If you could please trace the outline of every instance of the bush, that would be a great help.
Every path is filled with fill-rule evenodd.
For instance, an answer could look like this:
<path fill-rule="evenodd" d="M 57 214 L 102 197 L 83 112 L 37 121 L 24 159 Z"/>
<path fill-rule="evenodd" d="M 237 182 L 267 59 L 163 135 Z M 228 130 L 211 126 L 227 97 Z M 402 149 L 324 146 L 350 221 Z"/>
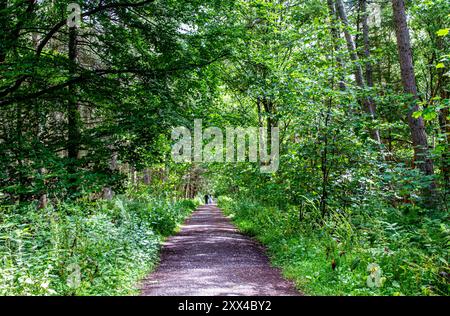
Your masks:
<path fill-rule="evenodd" d="M 136 282 L 146 274 L 157 263 L 159 246 L 162 237 L 172 233 L 178 223 L 195 208 L 195 204 L 188 201 L 173 202 L 142 197 L 138 200 L 119 197 L 111 201 L 92 202 L 80 201 L 76 204 L 62 204 L 37 211 L 30 205 L 23 207 L 3 207 L 0 216 L 0 295 L 126 295 L 136 293 Z"/>
<path fill-rule="evenodd" d="M 269 253 L 274 264 L 282 268 L 286 276 L 293 279 L 301 290 L 313 295 L 449 295 L 448 280 L 449 270 L 448 261 L 448 250 L 449 230 L 444 218 L 426 218 L 420 225 L 411 225 L 409 218 L 384 205 L 369 210 L 365 209 L 330 210 L 328 216 L 318 225 L 316 208 L 312 205 L 304 210 L 300 221 L 299 211 L 294 208 L 283 210 L 241 199 L 222 198 L 218 200 L 225 213 L 232 216 L 234 221 L 243 232 L 255 236 L 268 247 Z"/>

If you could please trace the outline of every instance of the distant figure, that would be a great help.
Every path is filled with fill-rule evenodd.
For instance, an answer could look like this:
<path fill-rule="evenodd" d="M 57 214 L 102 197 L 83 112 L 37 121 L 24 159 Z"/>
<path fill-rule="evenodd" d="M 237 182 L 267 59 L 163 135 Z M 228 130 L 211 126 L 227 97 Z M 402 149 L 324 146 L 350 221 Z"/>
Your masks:
<path fill-rule="evenodd" d="M 209 204 L 209 196 L 207 193 L 205 196 L 205 204 Z"/>
<path fill-rule="evenodd" d="M 212 195 L 209 195 L 208 202 L 208 204 L 213 204 L 213 202 Z"/>

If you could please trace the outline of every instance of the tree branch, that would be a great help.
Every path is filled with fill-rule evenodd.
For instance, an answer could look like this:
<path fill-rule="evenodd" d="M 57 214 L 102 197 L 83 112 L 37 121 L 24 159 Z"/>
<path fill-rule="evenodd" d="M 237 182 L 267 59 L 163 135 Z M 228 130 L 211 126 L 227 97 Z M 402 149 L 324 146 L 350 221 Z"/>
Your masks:
<path fill-rule="evenodd" d="M 127 2 L 115 3 L 105 5 L 101 5 L 91 10 L 85 12 L 81 14 L 81 17 L 87 17 L 100 12 L 110 9 L 139 7 L 153 2 L 156 0 L 147 0 L 134 3 Z M 36 57 L 39 58 L 44 48 L 55 34 L 67 23 L 67 19 L 63 19 L 54 25 L 42 40 L 41 40 L 36 49 Z M 29 76 L 22 76 L 17 79 L 13 85 L 7 88 L 0 92 L 0 97 L 3 97 L 17 90 L 22 84 Z M 32 10 L 35 2 L 30 0 L 30 4 L 33 4 L 26 11 Z M 3 105 L 3 102 L 0 102 L 0 105 Z"/>
<path fill-rule="evenodd" d="M 146 0 L 141 2 L 133 3 L 128 2 L 122 3 L 116 3 L 104 5 L 101 5 L 93 9 L 88 11 L 81 14 L 81 17 L 87 17 L 100 12 L 110 9 L 123 8 L 130 7 L 136 7 L 143 6 L 150 3 L 154 2 L 154 0 Z M 59 30 L 61 28 L 67 23 L 67 19 L 63 19 L 53 26 L 52 28 L 43 39 L 38 46 L 36 51 L 36 55 L 39 56 L 45 46 L 50 40 Z"/>
<path fill-rule="evenodd" d="M 94 76 L 101 76 L 109 74 L 124 74 L 126 73 L 152 77 L 157 75 L 173 73 L 180 71 L 204 67 L 213 63 L 229 55 L 226 52 L 210 60 L 195 64 L 190 64 L 182 65 L 168 69 L 149 70 L 133 68 L 134 69 L 97 69 L 89 73 L 86 72 L 76 77 L 64 82 L 27 95 L 21 95 L 2 100 L 0 102 L 0 107 L 12 104 L 12 103 L 35 99 L 43 95 L 59 90 L 72 84 L 83 82 L 96 77 Z"/>

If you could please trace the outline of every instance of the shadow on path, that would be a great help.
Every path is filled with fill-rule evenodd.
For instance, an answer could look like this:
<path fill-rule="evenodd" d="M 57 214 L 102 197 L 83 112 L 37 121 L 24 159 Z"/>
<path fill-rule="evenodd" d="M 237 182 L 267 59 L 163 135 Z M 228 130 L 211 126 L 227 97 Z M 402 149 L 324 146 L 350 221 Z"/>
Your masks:
<path fill-rule="evenodd" d="M 300 295 L 292 283 L 283 279 L 278 269 L 271 267 L 262 247 L 250 238 L 241 234 L 237 230 L 223 214 L 220 209 L 213 205 L 205 205 L 198 208 L 185 223 L 178 234 L 167 239 L 162 248 L 160 266 L 141 283 L 141 294 L 150 296 L 165 295 L 178 295 L 182 296 L 191 295 L 205 296 L 226 295 L 268 296 L 283 295 Z"/>

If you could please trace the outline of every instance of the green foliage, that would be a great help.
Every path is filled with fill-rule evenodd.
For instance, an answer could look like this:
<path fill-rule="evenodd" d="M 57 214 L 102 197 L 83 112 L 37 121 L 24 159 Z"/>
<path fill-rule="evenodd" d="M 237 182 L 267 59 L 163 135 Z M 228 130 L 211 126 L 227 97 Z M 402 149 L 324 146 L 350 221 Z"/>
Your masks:
<path fill-rule="evenodd" d="M 435 219 L 425 218 L 418 224 L 411 224 L 411 215 L 391 209 L 385 205 L 373 205 L 366 209 L 352 208 L 341 210 L 334 210 L 321 224 L 317 224 L 321 219 L 316 207 L 308 202 L 303 219 L 299 219 L 299 212 L 297 208 L 280 209 L 242 199 L 233 200 L 227 197 L 220 197 L 219 204 L 243 232 L 256 236 L 268 249 L 273 263 L 281 268 L 286 276 L 294 280 L 300 289 L 311 295 L 449 295 L 448 277 L 450 272 L 448 264 L 448 246 L 450 231 L 444 216 Z"/>
<path fill-rule="evenodd" d="M 54 205 L 38 211 L 32 206 L 16 207 L 12 206 L 2 208 L 0 218 L 0 295 L 128 295 L 137 293 L 138 281 L 149 272 L 158 260 L 159 245 L 163 237 L 174 232 L 175 227 L 197 206 L 193 201 L 185 201 L 173 202 L 141 196 L 138 200 L 125 196 L 120 196 L 111 201 L 64 203 Z"/>
<path fill-rule="evenodd" d="M 189 116 L 198 113 L 216 96 L 214 75 L 203 68 L 227 55 L 236 28 L 233 16 L 223 12 L 233 10 L 234 2 L 168 1 L 80 1 L 81 11 L 86 14 L 76 32 L 76 40 L 71 42 L 66 22 L 68 5 L 74 1 L 43 1 L 36 2 L 10 1 L 0 3 L 0 108 L 0 122 L 3 127 L 0 131 L 0 189 L 8 203 L 31 201 L 44 194 L 51 198 L 62 199 L 82 197 L 87 194 L 98 193 L 106 186 L 113 188 L 116 193 L 122 193 L 125 187 L 123 173 L 111 167 L 112 154 L 116 157 L 117 164 L 128 164 L 139 171 L 152 165 L 167 163 L 171 127 L 186 122 Z M 68 54 L 71 44 L 76 46 L 74 59 Z M 68 111 L 69 101 L 74 102 L 74 113 Z M 74 152 L 68 156 L 69 147 Z"/>
<path fill-rule="evenodd" d="M 343 1 L 348 21 L 333 15 L 325 0 L 285 1 L 240 0 L 226 1 L 167 1 L 113 0 L 80 2 L 84 17 L 76 30 L 66 27 L 68 0 L 0 1 L 0 231 L 1 277 L 0 294 L 129 294 L 133 283 L 155 262 L 157 245 L 161 237 L 170 234 L 194 204 L 174 201 L 213 192 L 245 233 L 258 237 L 270 247 L 275 261 L 308 292 L 322 294 L 422 294 L 431 295 L 448 294 L 448 203 L 450 177 L 449 122 L 450 1 L 446 0 L 406 1 L 418 97 L 404 94 L 391 3 L 384 1 L 367 1 L 371 24 L 364 27 L 363 1 Z M 280 166 L 277 172 L 261 175 L 258 164 L 175 164 L 171 159 L 171 129 L 176 126 L 192 127 L 194 119 L 203 119 L 203 126 L 280 127 Z M 416 126 L 429 150 L 429 157 L 416 156 L 410 125 Z M 81 284 L 74 289 L 73 269 L 82 271 Z M 434 170 L 420 171 L 421 161 L 429 158 Z M 355 51 L 342 35 L 346 29 L 354 39 Z M 107 192 L 117 195 L 110 203 L 98 199 Z M 371 102 L 375 113 L 368 115 L 365 106 Z M 365 73 L 358 83 L 355 68 Z M 410 113 L 415 101 L 420 106 Z M 423 119 L 424 130 L 418 127 Z"/>

